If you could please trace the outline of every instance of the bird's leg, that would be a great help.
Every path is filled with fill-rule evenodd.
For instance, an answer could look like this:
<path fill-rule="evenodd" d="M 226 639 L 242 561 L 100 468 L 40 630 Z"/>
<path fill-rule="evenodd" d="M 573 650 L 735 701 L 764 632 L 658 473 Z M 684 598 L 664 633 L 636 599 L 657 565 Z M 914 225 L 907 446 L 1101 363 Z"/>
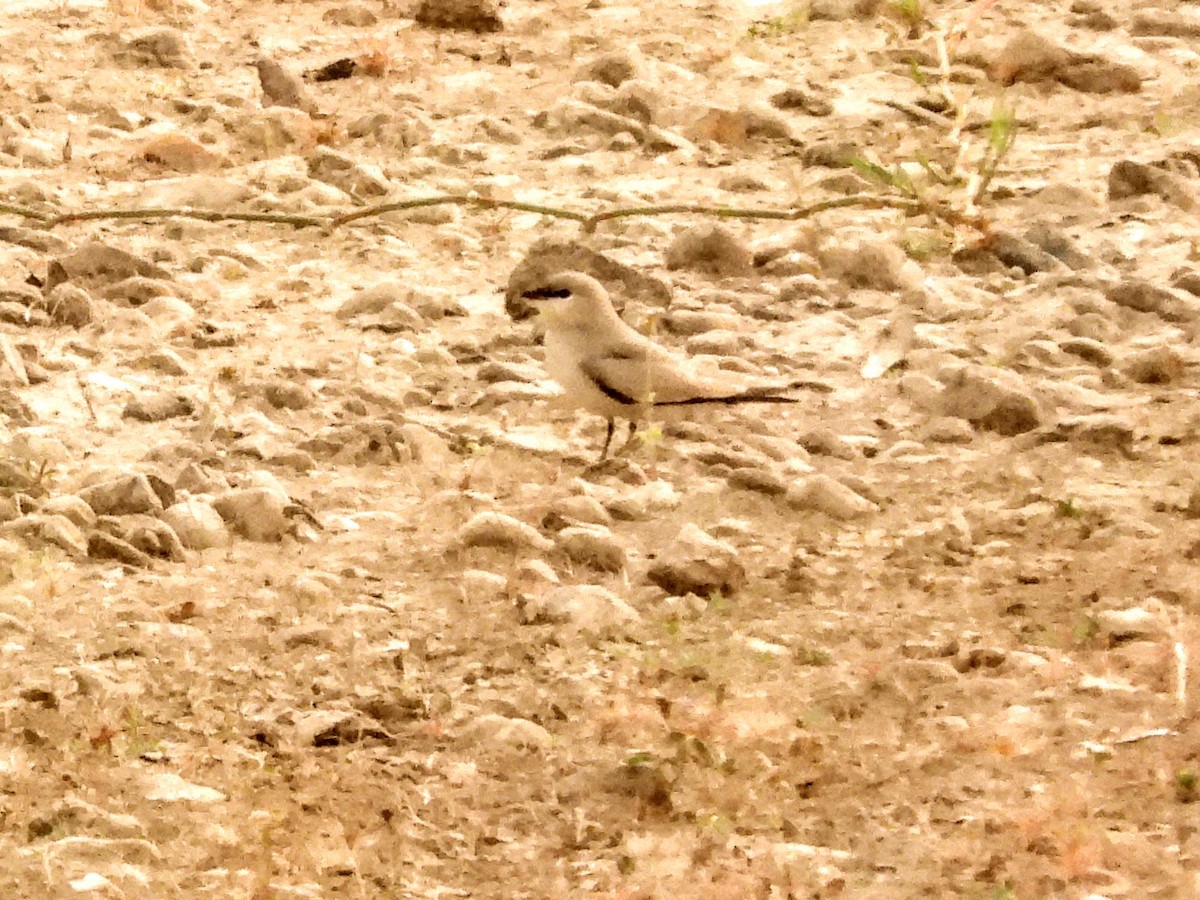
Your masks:
<path fill-rule="evenodd" d="M 630 447 L 634 439 L 638 429 L 638 421 L 631 419 L 629 423 L 628 435 L 625 441 L 615 455 L 623 455 Z"/>
<path fill-rule="evenodd" d="M 608 451 L 611 443 L 615 428 L 615 424 L 613 418 L 607 418 L 607 425 L 606 436 L 599 462 L 603 462 L 607 457 Z"/>

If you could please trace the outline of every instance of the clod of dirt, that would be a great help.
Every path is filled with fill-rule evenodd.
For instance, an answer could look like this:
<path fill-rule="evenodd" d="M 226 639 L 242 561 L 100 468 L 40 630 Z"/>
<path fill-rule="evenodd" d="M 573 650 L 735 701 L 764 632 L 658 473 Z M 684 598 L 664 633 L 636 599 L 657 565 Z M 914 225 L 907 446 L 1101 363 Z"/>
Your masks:
<path fill-rule="evenodd" d="M 125 515 L 141 513 L 160 513 L 163 508 L 163 503 L 147 476 L 142 474 L 131 474 L 81 489 L 78 496 L 90 506 L 97 515 Z"/>
<path fill-rule="evenodd" d="M 84 529 L 63 515 L 45 514 L 32 514 L 5 524 L 3 528 L 4 534 L 23 538 L 36 546 L 39 542 L 56 547 L 72 555 L 83 556 L 87 554 L 88 545 Z"/>
<path fill-rule="evenodd" d="M 831 115 L 833 111 L 833 106 L 831 102 L 812 88 L 806 85 L 802 87 L 790 87 L 771 95 L 769 99 L 770 104 L 780 110 L 799 112 L 816 117 L 823 117 Z"/>
<path fill-rule="evenodd" d="M 180 31 L 167 27 L 160 27 L 136 32 L 118 43 L 112 51 L 114 61 L 125 67 L 172 68 L 184 69 L 192 67 L 192 56 L 185 37 Z"/>
<path fill-rule="evenodd" d="M 230 490 L 214 499 L 213 506 L 221 516 L 236 532 L 250 540 L 274 543 L 293 531 L 293 523 L 288 513 L 291 502 L 287 495 L 268 487 L 254 487 Z"/>
<path fill-rule="evenodd" d="M 1008 231 L 996 230 L 984 240 L 984 245 L 988 251 L 1007 267 L 1016 267 L 1027 275 L 1040 272 L 1067 271 L 1067 266 L 1056 257 L 1027 239 Z"/>
<path fill-rule="evenodd" d="M 745 583 L 746 573 L 737 550 L 729 543 L 715 538 L 693 523 L 687 523 L 672 541 L 661 549 L 646 575 L 649 581 L 671 594 L 678 595 L 692 593 L 703 597 L 717 593 L 728 594 L 736 593 Z"/>
<path fill-rule="evenodd" d="M 748 275 L 753 269 L 753 253 L 749 247 L 727 229 L 717 224 L 702 224 L 690 228 L 680 233 L 666 250 L 665 259 L 666 267 L 671 270 L 686 269 L 721 277 Z"/>
<path fill-rule="evenodd" d="M 901 248 L 893 243 L 882 241 L 864 241 L 849 247 L 830 247 L 820 251 L 819 256 L 824 273 L 843 281 L 848 287 L 890 291 L 902 290 L 914 287 L 920 283 L 921 274 L 916 264 L 909 259 Z"/>
<path fill-rule="evenodd" d="M 1192 38 L 1200 37 L 1200 18 L 1194 15 L 1168 12 L 1163 10 L 1149 9 L 1136 12 L 1130 24 L 1130 33 L 1135 36 L 1146 36 Z"/>
<path fill-rule="evenodd" d="M 847 520 L 859 518 L 878 511 L 879 507 L 873 502 L 855 491 L 847 485 L 828 475 L 816 474 L 793 486 L 788 495 L 788 504 L 796 509 L 819 511 L 839 520 Z"/>
<path fill-rule="evenodd" d="M 1197 195 L 1187 180 L 1175 174 L 1154 166 L 1135 162 L 1131 160 L 1120 160 L 1113 165 L 1108 178 L 1108 197 L 1111 201 L 1146 195 L 1157 195 L 1166 202 L 1185 210 L 1193 210 L 1197 204 Z"/>
<path fill-rule="evenodd" d="M 1060 47 L 1027 29 L 1015 35 L 996 57 L 990 68 L 990 78 L 1007 86 L 1017 82 L 1033 82 L 1056 81 L 1080 91 L 1090 93 L 1137 92 L 1141 87 L 1141 76 L 1131 67 L 1105 60 L 1098 56 L 1078 54 Z"/>
<path fill-rule="evenodd" d="M 95 306 L 90 296 L 84 289 L 69 283 L 62 283 L 53 288 L 39 304 L 47 313 L 51 322 L 57 325 L 79 328 L 92 322 L 95 317 Z"/>
<path fill-rule="evenodd" d="M 308 160 L 308 173 L 310 177 L 334 186 L 353 196 L 384 196 L 391 190 L 391 184 L 376 165 L 358 163 L 344 154 L 323 147 L 317 149 Z"/>
<path fill-rule="evenodd" d="M 350 4 L 345 6 L 335 7 L 324 12 L 321 20 L 330 24 L 351 27 L 368 27 L 378 22 L 378 15 L 367 6 L 356 4 Z"/>
<path fill-rule="evenodd" d="M 158 265 L 126 251 L 98 242 L 91 242 L 66 255 L 59 257 L 50 264 L 45 289 L 49 291 L 58 284 L 68 280 L 75 281 L 108 283 L 123 280 L 134 276 L 170 280 L 170 274 Z"/>
<path fill-rule="evenodd" d="M 1078 357 L 1098 367 L 1106 367 L 1112 364 L 1114 359 L 1114 354 L 1102 341 L 1086 337 L 1073 337 L 1058 341 L 1059 348 L 1065 352 Z"/>
<path fill-rule="evenodd" d="M 103 560 L 115 560 L 125 564 L 142 568 L 150 568 L 153 564 L 153 558 L 124 540 L 102 531 L 94 530 L 87 536 L 87 554 L 89 558 Z"/>
<path fill-rule="evenodd" d="M 430 27 L 472 31 L 478 33 L 488 33 L 500 31 L 503 27 L 498 4 L 490 0 L 422 0 L 415 14 L 415 20 L 418 24 Z"/>
<path fill-rule="evenodd" d="M 563 528 L 556 536 L 557 543 L 572 562 L 605 572 L 618 572 L 624 569 L 626 561 L 626 552 L 624 547 L 608 528 L 601 525 L 589 525 Z"/>
<path fill-rule="evenodd" d="M 584 584 L 556 587 L 524 599 L 520 609 L 521 619 L 525 624 L 548 623 L 569 625 L 581 632 L 599 638 L 621 637 L 627 634 L 629 627 L 642 619 L 634 608 L 607 589 L 597 585 Z"/>
<path fill-rule="evenodd" d="M 495 512 L 483 512 L 476 515 L 465 524 L 459 533 L 459 542 L 465 547 L 501 547 L 513 549 L 530 549 L 544 551 L 553 548 L 553 542 L 539 533 L 537 529 L 511 516 Z"/>
<path fill-rule="evenodd" d="M 1186 368 L 1185 361 L 1179 352 L 1169 346 L 1161 345 L 1136 352 L 1127 360 L 1122 368 L 1127 377 L 1136 383 L 1161 385 L 1173 383 L 1181 378 Z"/>
<path fill-rule="evenodd" d="M 1109 286 L 1105 292 L 1107 299 L 1121 306 L 1141 312 L 1154 313 L 1169 322 L 1192 322 L 1200 320 L 1200 304 L 1182 292 L 1158 286 L 1142 279 L 1128 279 Z"/>
<path fill-rule="evenodd" d="M 1032 430 L 1041 423 L 1041 414 L 1038 403 L 1017 373 L 974 365 L 956 367 L 942 377 L 946 387 L 941 396 L 944 414 L 965 419 L 978 427 L 1011 437 Z"/>
<path fill-rule="evenodd" d="M 617 88 L 624 82 L 642 77 L 644 66 L 639 54 L 635 51 L 621 49 L 608 52 L 600 55 L 581 66 L 576 76 L 576 81 L 596 81 Z"/>
<path fill-rule="evenodd" d="M 184 547 L 193 550 L 201 550 L 217 547 L 228 546 L 231 541 L 231 536 L 221 516 L 208 501 L 195 497 L 189 497 L 167 508 L 162 515 L 162 521 L 171 527 Z"/>
<path fill-rule="evenodd" d="M 660 307 L 671 301 L 671 290 L 664 281 L 615 260 L 580 241 L 557 238 L 543 238 L 530 247 L 524 258 L 510 274 L 505 294 L 505 311 L 517 321 L 534 315 L 534 308 L 520 296 L 526 291 L 540 286 L 548 276 L 561 271 L 578 271 L 592 276 L 603 284 L 620 309 L 620 299 L 628 296 Z"/>
<path fill-rule="evenodd" d="M 159 136 L 151 139 L 142 144 L 136 154 L 140 159 L 163 167 L 174 172 L 195 173 L 219 168 L 226 163 L 221 155 L 210 150 L 195 140 L 183 134 L 176 133 Z"/>
<path fill-rule="evenodd" d="M 106 531 L 121 539 L 149 556 L 174 561 L 181 561 L 185 558 L 184 547 L 178 535 L 169 524 L 154 517 L 146 515 L 124 517 L 116 521 L 113 528 L 104 527 Z"/>
<path fill-rule="evenodd" d="M 261 57 L 252 64 L 258 73 L 263 96 L 263 107 L 279 106 L 297 109 L 310 114 L 316 112 L 316 106 L 299 76 L 285 68 L 280 62 L 267 57 Z"/>

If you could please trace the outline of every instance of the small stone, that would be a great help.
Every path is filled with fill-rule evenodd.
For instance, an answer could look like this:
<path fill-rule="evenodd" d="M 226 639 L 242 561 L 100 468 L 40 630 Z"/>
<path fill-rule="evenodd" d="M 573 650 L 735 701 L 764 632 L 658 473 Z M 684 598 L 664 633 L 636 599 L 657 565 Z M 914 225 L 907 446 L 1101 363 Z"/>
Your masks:
<path fill-rule="evenodd" d="M 46 289 L 51 290 L 58 284 L 68 280 L 107 283 L 119 281 L 135 276 L 140 276 L 159 279 L 169 279 L 169 274 L 156 264 L 126 251 L 97 242 L 91 242 L 66 255 L 59 257 L 51 264 L 52 269 L 56 264 L 62 272 L 56 277 L 48 276 Z"/>
<path fill-rule="evenodd" d="M 613 521 L 613 517 L 595 497 L 579 494 L 559 499 L 552 506 L 545 519 L 566 524 L 591 524 L 607 526 Z"/>
<path fill-rule="evenodd" d="M 787 88 L 772 95 L 769 99 L 771 105 L 781 110 L 794 111 L 817 117 L 822 117 L 831 115 L 833 111 L 833 104 L 823 96 L 818 95 L 812 88 L 806 86 L 802 88 L 796 87 Z"/>
<path fill-rule="evenodd" d="M 1099 367 L 1107 367 L 1113 363 L 1114 355 L 1101 341 L 1085 337 L 1077 337 L 1060 341 L 1058 345 L 1060 349 Z"/>
<path fill-rule="evenodd" d="M 610 530 L 600 525 L 588 525 L 567 527 L 561 530 L 556 537 L 558 545 L 572 562 L 606 572 L 618 572 L 624 569 L 626 561 L 626 551 Z"/>
<path fill-rule="evenodd" d="M 1186 364 L 1180 353 L 1169 346 L 1161 345 L 1139 351 L 1128 358 L 1122 367 L 1123 372 L 1135 383 L 1162 385 L 1178 381 L 1185 372 Z"/>
<path fill-rule="evenodd" d="M 687 269 L 720 277 L 747 275 L 753 270 L 753 253 L 747 245 L 722 226 L 713 224 L 695 226 L 680 233 L 667 249 L 665 262 L 669 270 Z"/>
<path fill-rule="evenodd" d="M 379 168 L 372 164 L 358 162 L 351 157 L 325 147 L 318 147 L 308 159 L 308 176 L 331 185 L 353 196 L 379 197 L 388 194 L 391 189 L 390 182 Z"/>
<path fill-rule="evenodd" d="M 29 537 L 57 547 L 70 554 L 83 557 L 87 554 L 88 545 L 84 529 L 65 516 L 56 514 L 33 514 L 5 523 L 4 533 Z"/>
<path fill-rule="evenodd" d="M 187 135 L 177 133 L 155 136 L 142 144 L 137 151 L 137 157 L 147 162 L 155 164 L 171 171 L 183 173 L 195 173 L 219 168 L 226 162 L 223 156 L 214 152 Z"/>
<path fill-rule="evenodd" d="M 1131 34 L 1135 36 L 1146 36 L 1192 38 L 1200 37 L 1200 17 L 1189 14 L 1183 14 L 1151 9 L 1135 12 L 1130 27 Z"/>
<path fill-rule="evenodd" d="M 960 419 L 951 417 L 938 417 L 930 420 L 921 430 L 920 436 L 925 442 L 948 444 L 963 445 L 971 443 L 975 437 L 974 431 L 970 424 Z"/>
<path fill-rule="evenodd" d="M 263 396 L 271 406 L 277 409 L 300 410 L 310 407 L 316 400 L 316 393 L 308 386 L 291 381 L 273 381 L 265 383 L 262 387 Z"/>
<path fill-rule="evenodd" d="M 892 243 L 884 241 L 864 241 L 849 247 L 830 247 L 820 253 L 820 261 L 825 273 L 840 280 L 849 287 L 889 291 L 903 290 L 914 286 L 920 282 L 920 274 L 901 248 Z"/>
<path fill-rule="evenodd" d="M 1053 431 L 1053 437 L 1057 440 L 1067 440 L 1118 451 L 1127 457 L 1133 457 L 1134 434 L 1132 426 L 1115 416 L 1104 414 L 1095 414 L 1062 420 L 1056 424 Z"/>
<path fill-rule="evenodd" d="M 1149 638 L 1160 637 L 1171 633 L 1171 624 L 1167 612 L 1158 601 L 1151 599 L 1150 606 L 1140 606 L 1117 610 L 1103 610 L 1095 614 L 1095 618 L 1101 629 L 1113 643 Z"/>
<path fill-rule="evenodd" d="M 518 750 L 539 750 L 549 748 L 553 742 L 551 734 L 543 727 L 527 719 L 507 717 L 495 714 L 474 715 L 463 729 L 462 736 L 476 743 L 491 745 L 495 749 Z"/>
<path fill-rule="evenodd" d="M 1019 269 L 1026 275 L 1041 272 L 1065 271 L 1067 267 L 1057 258 L 1027 239 L 1007 231 L 996 230 L 986 240 L 988 250 L 1005 265 Z"/>
<path fill-rule="evenodd" d="M 377 24 L 379 18 L 372 10 L 365 6 L 357 4 L 351 4 L 345 6 L 335 7 L 326 11 L 322 16 L 323 21 L 330 24 L 351 27 L 367 27 Z"/>
<path fill-rule="evenodd" d="M 640 622 L 641 616 L 634 608 L 605 588 L 595 585 L 572 585 L 551 588 L 523 601 L 520 609 L 521 619 L 526 625 L 544 622 L 556 624 L 567 624 L 582 632 L 601 637 L 620 637 L 625 635 L 629 626 Z"/>
<path fill-rule="evenodd" d="M 163 393 L 148 397 L 135 399 L 128 404 L 122 412 L 122 418 L 145 422 L 158 422 L 191 415 L 195 412 L 195 404 L 190 398 L 180 395 Z"/>
<path fill-rule="evenodd" d="M 733 594 L 743 586 L 746 574 L 736 549 L 729 543 L 716 539 L 692 523 L 687 523 L 680 531 L 674 540 L 661 549 L 646 575 L 650 581 L 670 594 L 679 595 L 691 593 L 704 597 L 714 593 Z"/>
<path fill-rule="evenodd" d="M 602 54 L 582 66 L 576 76 L 576 80 L 596 81 L 616 88 L 626 81 L 639 78 L 642 66 L 637 56 L 629 50 L 621 49 Z"/>
<path fill-rule="evenodd" d="M 973 365 L 957 367 L 947 372 L 943 378 L 946 388 L 942 396 L 944 414 L 969 420 L 975 426 L 1007 436 L 1012 436 L 1033 430 L 1040 424 L 1041 414 L 1038 404 L 1015 373 Z"/>
<path fill-rule="evenodd" d="M 140 307 L 150 300 L 158 297 L 171 295 L 172 291 L 170 285 L 159 279 L 135 275 L 124 279 L 104 289 L 102 293 L 103 297 L 121 306 L 134 307 Z"/>
<path fill-rule="evenodd" d="M 1070 60 L 1072 54 L 1030 30 L 1024 30 L 1017 33 L 993 59 L 990 74 L 993 80 L 1008 85 L 1019 82 L 1055 81 Z"/>
<path fill-rule="evenodd" d="M 39 513 L 45 515 L 59 515 L 65 517 L 81 528 L 88 529 L 95 526 L 98 516 L 89 504 L 80 497 L 73 495 L 61 495 L 45 501 L 39 509 Z"/>
<path fill-rule="evenodd" d="M 502 30 L 503 24 L 497 5 L 491 0 L 421 0 L 414 17 L 416 22 L 427 27 L 452 29 L 484 33 L 496 32 Z"/>
<path fill-rule="evenodd" d="M 1192 322 L 1200 320 L 1200 306 L 1188 295 L 1174 289 L 1164 288 L 1142 279 L 1130 279 L 1107 286 L 1105 292 L 1106 298 L 1118 305 L 1141 312 L 1154 313 L 1169 322 Z"/>
<path fill-rule="evenodd" d="M 300 77 L 287 69 L 278 61 L 265 57 L 256 60 L 253 64 L 258 73 L 263 95 L 263 107 L 279 106 L 296 109 L 311 114 L 316 111 L 316 107 Z"/>
<path fill-rule="evenodd" d="M 794 508 L 819 511 L 839 520 L 846 520 L 863 517 L 878 511 L 879 507 L 873 502 L 831 476 L 823 474 L 816 474 L 794 485 L 788 496 L 788 504 Z"/>
<path fill-rule="evenodd" d="M 223 475 L 197 463 L 188 463 L 176 478 L 173 487 L 178 491 L 185 491 L 195 494 L 217 494 L 230 489 L 230 484 Z"/>
<path fill-rule="evenodd" d="M 89 505 L 97 515 L 128 515 L 142 513 L 160 513 L 163 508 L 163 503 L 146 475 L 139 474 L 124 476 L 82 489 L 78 496 Z"/>
<path fill-rule="evenodd" d="M 1174 173 L 1152 166 L 1128 160 L 1120 160 L 1113 165 L 1108 178 L 1108 196 L 1111 201 L 1146 195 L 1154 195 L 1183 210 L 1193 210 L 1197 204 L 1197 195 L 1187 180 Z"/>
<path fill-rule="evenodd" d="M 169 524 L 152 516 L 140 515 L 119 519 L 119 537 L 135 548 L 145 553 L 149 556 L 174 561 L 181 561 L 185 558 L 184 547 L 179 537 Z"/>
<path fill-rule="evenodd" d="M 82 288 L 69 283 L 63 283 L 54 287 L 38 305 L 46 311 L 51 322 L 57 325 L 79 328 L 92 322 L 95 316 L 94 304 L 88 293 Z"/>
<path fill-rule="evenodd" d="M 191 55 L 184 35 L 176 29 L 167 27 L 160 27 L 137 31 L 121 41 L 113 51 L 113 58 L 118 64 L 128 67 L 187 69 L 191 64 Z"/>
<path fill-rule="evenodd" d="M 511 516 L 495 512 L 481 512 L 468 521 L 459 533 L 459 542 L 465 546 L 498 547 L 514 549 L 529 549 L 541 551 L 549 550 L 554 546 L 552 541 L 542 535 L 536 528 Z"/>
<path fill-rule="evenodd" d="M 238 533 L 249 540 L 265 542 L 275 542 L 294 531 L 293 523 L 288 514 L 291 503 L 287 496 L 277 489 L 269 487 L 252 487 L 231 490 L 213 499 L 213 507 L 228 524 Z"/>
<path fill-rule="evenodd" d="M 769 496 L 780 496 L 787 493 L 788 486 L 784 479 L 768 469 L 755 466 L 736 468 L 726 476 L 730 486 L 763 494 Z"/>
<path fill-rule="evenodd" d="M 147 554 L 133 546 L 126 541 L 102 531 L 92 531 L 87 537 L 87 554 L 89 558 L 104 560 L 115 560 L 125 564 L 142 568 L 150 568 L 153 564 L 153 559 Z"/>
<path fill-rule="evenodd" d="M 171 527 L 184 547 L 191 550 L 203 550 L 215 547 L 224 547 L 230 545 L 231 537 L 223 519 L 211 503 L 204 499 L 196 497 L 189 497 L 167 508 L 162 515 L 162 521 Z"/>

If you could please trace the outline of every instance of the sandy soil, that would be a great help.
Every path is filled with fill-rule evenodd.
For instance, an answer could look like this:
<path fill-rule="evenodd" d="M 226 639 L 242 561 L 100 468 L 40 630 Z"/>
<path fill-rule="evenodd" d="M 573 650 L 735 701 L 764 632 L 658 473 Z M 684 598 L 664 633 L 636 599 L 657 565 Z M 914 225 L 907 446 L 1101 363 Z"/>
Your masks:
<path fill-rule="evenodd" d="M 60 2 L 0 9 L 0 705 L 0 896 L 13 897 L 811 898 L 1200 897 L 1196 693 L 1200 599 L 1197 200 L 1199 13 L 1194 3 L 927 3 L 915 19 L 898 5 L 512 1 L 491 33 L 422 26 L 394 2 Z M 686 235 L 714 217 L 664 214 L 602 222 L 585 244 L 653 287 L 614 292 L 630 321 L 736 377 L 824 382 L 792 406 L 707 412 L 654 427 L 617 462 L 593 467 L 604 424 L 556 403 L 532 322 L 505 313 L 509 275 L 547 240 L 580 240 L 577 223 L 527 212 L 440 205 L 330 228 L 182 218 L 74 221 L 43 227 L 30 213 L 182 206 L 329 217 L 369 204 L 451 193 L 580 210 L 674 203 L 781 209 L 854 195 L 900 196 L 843 162 L 849 152 L 910 173 L 926 211 L 846 206 L 798 222 L 724 220 L 725 246 L 694 253 Z M 352 78 L 306 83 L 307 109 L 265 108 L 253 60 L 265 54 L 297 73 L 351 57 Z M 1016 113 L 1017 138 L 978 205 L 969 202 L 999 98 Z M 1052 45 L 1011 48 L 1026 27 Z M 937 37 L 949 36 L 954 60 L 938 65 Z"/>

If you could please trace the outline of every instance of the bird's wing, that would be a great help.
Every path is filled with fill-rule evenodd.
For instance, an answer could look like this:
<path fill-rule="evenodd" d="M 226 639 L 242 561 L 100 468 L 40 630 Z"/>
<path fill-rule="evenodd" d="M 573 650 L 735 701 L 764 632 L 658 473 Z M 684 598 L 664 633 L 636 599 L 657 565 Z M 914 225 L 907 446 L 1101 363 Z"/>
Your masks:
<path fill-rule="evenodd" d="M 631 341 L 622 343 L 585 357 L 579 367 L 598 389 L 613 401 L 627 405 L 652 405 L 693 403 L 717 399 L 730 392 L 728 388 L 708 383 L 687 373 L 670 353 L 652 344 Z"/>

